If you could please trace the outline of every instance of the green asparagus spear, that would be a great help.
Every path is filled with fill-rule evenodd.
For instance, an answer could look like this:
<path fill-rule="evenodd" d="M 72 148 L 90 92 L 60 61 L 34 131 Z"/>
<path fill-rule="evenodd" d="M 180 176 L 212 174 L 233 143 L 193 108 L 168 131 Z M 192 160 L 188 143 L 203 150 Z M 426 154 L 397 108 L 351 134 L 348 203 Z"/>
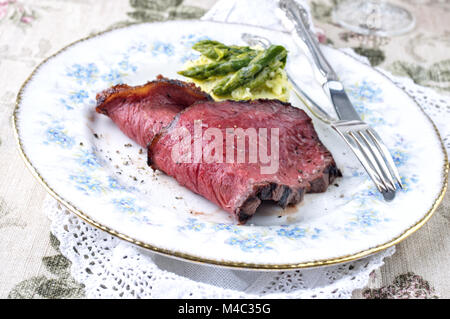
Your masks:
<path fill-rule="evenodd" d="M 246 87 L 253 89 L 261 87 L 272 77 L 272 72 L 276 72 L 278 69 L 282 69 L 283 68 L 285 63 L 281 61 L 276 61 L 265 68 L 259 73 L 257 75 L 255 78 L 246 84 Z"/>
<path fill-rule="evenodd" d="M 256 52 L 249 52 L 237 56 L 234 58 L 227 61 L 221 62 L 215 62 L 204 65 L 196 66 L 191 67 L 185 70 L 179 71 L 178 73 L 184 76 L 194 78 L 199 80 L 203 80 L 209 78 L 213 76 L 222 76 L 227 74 L 231 72 L 234 72 L 248 65 L 252 59 L 256 56 Z"/>
<path fill-rule="evenodd" d="M 232 46 L 227 46 L 219 42 L 211 40 L 203 40 L 194 44 L 192 48 L 200 53 L 205 56 L 213 60 L 218 61 L 242 54 L 243 53 L 251 52 L 256 51 L 248 47 Z"/>
<path fill-rule="evenodd" d="M 235 89 L 246 84 L 255 78 L 257 74 L 270 64 L 276 61 L 286 61 L 287 53 L 286 49 L 282 46 L 276 45 L 271 45 L 268 49 L 258 54 L 247 66 L 242 68 L 238 71 L 226 77 L 215 86 L 213 90 L 213 93 L 219 96 L 223 96 L 229 94 Z"/>

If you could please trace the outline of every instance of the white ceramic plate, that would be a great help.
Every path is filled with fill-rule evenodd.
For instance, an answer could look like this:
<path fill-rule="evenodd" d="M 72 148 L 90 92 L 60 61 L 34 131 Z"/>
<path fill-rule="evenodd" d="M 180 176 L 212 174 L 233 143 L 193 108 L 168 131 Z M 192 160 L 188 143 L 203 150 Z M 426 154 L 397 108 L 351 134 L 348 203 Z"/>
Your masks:
<path fill-rule="evenodd" d="M 14 117 L 14 122 L 21 152 L 33 172 L 53 196 L 82 218 L 102 229 L 144 247 L 169 255 L 195 261 L 234 267 L 271 269 L 296 268 L 337 263 L 365 256 L 397 243 L 417 229 L 430 217 L 443 196 L 447 171 L 447 160 L 441 141 L 433 124 L 409 96 L 380 73 L 337 50 L 324 47 L 324 53 L 336 70 L 363 119 L 375 127 L 393 154 L 405 187 L 391 203 L 385 203 L 352 154 L 328 126 L 315 119 L 314 124 L 322 141 L 333 154 L 343 176 L 323 194 L 306 194 L 303 204 L 284 210 L 267 205 L 245 226 L 234 225 L 230 217 L 214 204 L 178 185 L 174 179 L 147 168 L 145 151 L 131 141 L 106 117 L 94 112 L 96 92 L 120 82 L 135 85 L 154 79 L 160 73 L 169 78 L 181 78 L 176 72 L 182 68 L 184 62 L 197 56 L 189 47 L 199 39 L 210 38 L 229 44 L 244 44 L 240 37 L 243 32 L 258 34 L 286 47 L 289 51 L 289 68 L 301 85 L 327 108 L 327 101 L 314 81 L 307 59 L 297 49 L 287 34 L 249 26 L 193 21 L 172 22 L 136 25 L 111 31 L 74 43 L 48 59 L 36 69 L 20 91 Z M 302 104 L 292 96 L 293 105 L 303 108 Z"/>

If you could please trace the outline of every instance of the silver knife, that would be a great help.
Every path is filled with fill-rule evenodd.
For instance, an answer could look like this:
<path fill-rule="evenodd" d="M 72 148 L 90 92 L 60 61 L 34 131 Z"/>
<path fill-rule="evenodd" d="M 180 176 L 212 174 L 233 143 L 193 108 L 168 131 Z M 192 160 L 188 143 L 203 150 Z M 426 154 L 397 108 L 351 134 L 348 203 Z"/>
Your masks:
<path fill-rule="evenodd" d="M 316 67 L 316 78 L 322 86 L 325 92 L 329 96 L 340 120 L 361 120 L 354 108 L 347 95 L 341 82 L 340 83 L 335 72 L 328 62 L 319 48 L 319 45 L 316 39 L 309 30 L 309 23 L 306 10 L 291 0 L 280 0 L 279 3 L 281 9 L 285 12 L 287 16 L 294 25 L 296 34 L 300 37 L 303 42 L 307 46 Z"/>

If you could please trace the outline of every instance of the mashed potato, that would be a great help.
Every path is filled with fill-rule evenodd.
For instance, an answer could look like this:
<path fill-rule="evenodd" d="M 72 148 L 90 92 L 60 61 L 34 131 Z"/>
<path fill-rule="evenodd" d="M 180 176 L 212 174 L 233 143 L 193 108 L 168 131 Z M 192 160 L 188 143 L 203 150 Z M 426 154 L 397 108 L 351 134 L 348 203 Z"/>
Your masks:
<path fill-rule="evenodd" d="M 247 87 L 241 87 L 234 90 L 230 96 L 217 96 L 212 93 L 214 86 L 224 77 L 217 77 L 202 81 L 189 78 L 189 80 L 194 82 L 206 92 L 210 94 L 215 100 L 223 100 L 227 99 L 240 100 L 245 100 L 262 98 L 269 99 L 278 99 L 285 102 L 289 101 L 289 85 L 286 73 L 284 69 L 280 68 L 273 72 L 272 73 L 270 79 L 266 81 L 264 86 L 251 90 Z M 192 67 L 212 63 L 213 61 L 204 56 L 202 56 L 196 60 L 188 61 L 185 65 L 185 69 Z"/>

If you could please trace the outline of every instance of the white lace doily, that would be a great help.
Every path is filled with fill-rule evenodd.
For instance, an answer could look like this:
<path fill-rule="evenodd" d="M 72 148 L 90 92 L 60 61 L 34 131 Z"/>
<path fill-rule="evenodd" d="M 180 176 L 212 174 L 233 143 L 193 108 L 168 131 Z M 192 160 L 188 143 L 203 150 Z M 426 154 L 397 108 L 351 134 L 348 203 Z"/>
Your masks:
<path fill-rule="evenodd" d="M 44 203 L 44 208 L 52 222 L 51 232 L 59 239 L 61 253 L 72 262 L 71 271 L 73 278 L 85 285 L 86 297 L 91 298 L 262 298 L 350 298 L 353 290 L 364 287 L 371 272 L 381 266 L 384 258 L 394 253 L 394 247 L 376 255 L 356 261 L 334 266 L 294 271 L 273 272 L 232 270 L 218 267 L 199 265 L 158 255 L 123 241 L 86 223 L 65 209 L 49 196 Z"/>
<path fill-rule="evenodd" d="M 350 298 L 354 290 L 362 288 L 366 285 L 371 272 L 383 265 L 383 259 L 395 253 L 395 247 L 360 260 L 333 266 L 282 272 L 233 270 L 219 267 L 194 264 L 159 255 L 121 240 L 93 227 L 65 209 L 49 195 L 44 204 L 44 210 L 52 221 L 51 232 L 59 239 L 61 253 L 72 262 L 71 273 L 76 280 L 85 285 L 85 290 L 87 298 Z M 253 12 L 253 21 L 245 20 L 249 24 L 262 25 L 277 29 L 281 28 L 273 14 L 274 1 L 266 0 L 231 1 L 227 0 L 218 2 L 204 18 L 213 20 L 235 22 L 242 21 L 243 13 L 248 19 L 248 12 Z M 410 79 L 398 78 L 383 72 L 413 97 L 433 119 L 441 133 L 447 148 L 450 149 L 450 98 L 441 96 L 432 90 L 414 84 Z M 355 57 L 354 52 L 346 50 Z"/>

